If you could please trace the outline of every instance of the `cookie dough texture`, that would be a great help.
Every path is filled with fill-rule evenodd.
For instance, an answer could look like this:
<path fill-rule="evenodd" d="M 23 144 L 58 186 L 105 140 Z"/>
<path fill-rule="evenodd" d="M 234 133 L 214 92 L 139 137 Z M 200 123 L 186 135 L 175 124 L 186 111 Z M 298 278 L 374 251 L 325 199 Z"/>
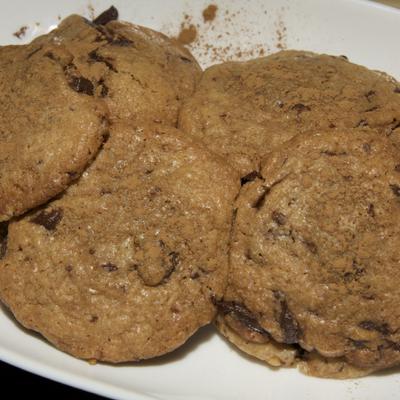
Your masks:
<path fill-rule="evenodd" d="M 193 97 L 186 102 L 180 115 L 180 127 L 185 131 L 201 139 L 211 150 L 223 156 L 244 176 L 259 168 L 262 158 L 272 149 L 302 132 L 314 132 L 320 129 L 328 129 L 334 134 L 338 130 L 360 126 L 374 127 L 384 134 L 398 136 L 400 121 L 400 85 L 387 75 L 350 63 L 344 58 L 299 51 L 283 51 L 267 57 L 244 62 L 230 62 L 210 67 L 204 73 Z"/>
<path fill-rule="evenodd" d="M 155 120 L 176 127 L 178 111 L 182 101 L 193 93 L 195 84 L 201 73 L 200 67 L 189 51 L 175 41 L 156 31 L 126 22 L 116 21 L 111 21 L 103 25 L 94 24 L 84 18 L 77 15 L 72 15 L 64 20 L 57 29 L 50 33 L 50 40 L 55 43 L 64 43 L 76 50 L 75 57 L 76 63 L 86 65 L 89 61 L 90 69 L 87 74 L 108 106 L 112 120 L 130 120 L 136 123 L 147 122 Z M 40 37 L 36 42 L 38 46 L 42 40 Z"/>
<path fill-rule="evenodd" d="M 280 343 L 294 346 L 330 359 L 341 357 L 345 362 L 357 368 L 375 370 L 389 367 L 400 363 L 399 338 L 400 316 L 398 305 L 400 294 L 398 278 L 400 235 L 398 221 L 400 217 L 400 168 L 397 145 L 379 132 L 365 128 L 352 131 L 338 130 L 334 136 L 329 132 L 300 135 L 270 154 L 263 162 L 261 172 L 243 186 L 236 204 L 237 211 L 231 248 L 231 269 L 228 288 L 220 307 L 226 323 L 235 330 L 230 318 L 254 333 L 253 343 L 267 336 Z"/>
<path fill-rule="evenodd" d="M 61 198 L 9 225 L 6 256 L 0 261 L 0 297 L 25 327 L 39 332 L 57 347 L 77 357 L 113 362 L 147 359 L 171 351 L 180 345 L 200 327 L 210 322 L 216 313 L 212 299 L 221 298 L 225 288 L 228 264 L 228 238 L 231 226 L 232 204 L 238 188 L 229 168 L 200 145 L 186 138 L 177 130 L 159 125 L 143 128 L 114 124 L 109 139 L 96 159 L 76 184 L 72 185 Z"/>
<path fill-rule="evenodd" d="M 107 126 L 106 120 L 107 114 L 105 107 L 90 93 L 84 93 L 80 90 L 81 86 L 87 83 L 83 77 L 81 69 L 69 63 L 70 52 L 63 46 L 58 47 L 65 57 L 63 65 L 56 63 L 49 55 L 55 47 L 45 44 L 40 47 L 30 45 L 0 47 L 0 221 L 7 220 L 45 202 L 65 189 L 72 181 L 78 177 L 97 152 L 102 142 Z"/>

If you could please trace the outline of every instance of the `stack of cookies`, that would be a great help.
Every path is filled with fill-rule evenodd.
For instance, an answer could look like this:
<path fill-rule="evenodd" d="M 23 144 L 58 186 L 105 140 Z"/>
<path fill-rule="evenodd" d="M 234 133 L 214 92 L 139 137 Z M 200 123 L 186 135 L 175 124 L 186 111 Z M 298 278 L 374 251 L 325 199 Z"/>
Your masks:
<path fill-rule="evenodd" d="M 64 19 L 57 29 L 27 45 L 0 47 L 0 298 L 24 327 L 37 331 L 62 351 L 83 359 L 111 362 L 137 361 L 165 354 L 179 347 L 202 326 L 214 322 L 221 334 L 243 351 L 273 366 L 296 366 L 309 375 L 342 378 L 355 377 L 400 364 L 400 277 L 400 129 L 400 84 L 388 76 L 348 62 L 346 58 L 289 50 L 243 63 L 224 63 L 202 71 L 194 57 L 174 40 L 152 30 L 117 20 L 118 12 L 112 7 L 93 21 L 75 15 Z"/>

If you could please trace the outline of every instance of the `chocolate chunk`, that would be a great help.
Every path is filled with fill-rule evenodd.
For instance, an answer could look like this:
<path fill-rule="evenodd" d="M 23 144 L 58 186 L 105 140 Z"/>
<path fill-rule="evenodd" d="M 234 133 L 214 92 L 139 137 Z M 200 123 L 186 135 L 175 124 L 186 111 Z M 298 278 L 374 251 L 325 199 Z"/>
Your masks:
<path fill-rule="evenodd" d="M 347 154 L 347 152 L 336 152 L 328 150 L 325 150 L 320 152 L 320 154 L 326 155 L 329 156 L 346 156 Z"/>
<path fill-rule="evenodd" d="M 367 212 L 371 217 L 375 217 L 375 211 L 374 204 L 370 203 L 368 206 Z"/>
<path fill-rule="evenodd" d="M 118 267 L 116 265 L 109 262 L 102 264 L 99 266 L 105 270 L 105 271 L 109 272 L 113 272 L 118 270 Z"/>
<path fill-rule="evenodd" d="M 376 331 L 384 335 L 386 335 L 390 334 L 389 324 L 385 323 L 379 323 L 369 320 L 363 320 L 359 325 L 360 328 L 370 331 Z"/>
<path fill-rule="evenodd" d="M 120 35 L 108 41 L 109 43 L 110 44 L 114 46 L 125 47 L 134 46 L 134 42 L 129 39 L 124 37 Z"/>
<path fill-rule="evenodd" d="M 114 20 L 117 20 L 119 15 L 118 10 L 113 6 L 110 7 L 110 8 L 106 10 L 93 20 L 93 23 L 97 25 L 104 25 Z"/>
<path fill-rule="evenodd" d="M 306 111 L 310 111 L 311 109 L 310 107 L 301 103 L 297 103 L 292 106 L 291 109 L 298 112 L 299 114 Z"/>
<path fill-rule="evenodd" d="M 270 191 L 270 188 L 265 186 L 263 188 L 263 192 L 255 202 L 253 203 L 252 208 L 257 208 L 255 209 L 260 210 L 263 206 L 265 204 L 265 200 Z"/>
<path fill-rule="evenodd" d="M 32 222 L 32 223 L 43 226 L 46 230 L 51 231 L 55 230 L 56 227 L 62 219 L 63 215 L 63 211 L 59 207 L 48 212 L 44 210 L 39 213 L 29 221 Z"/>
<path fill-rule="evenodd" d="M 364 340 L 355 340 L 350 338 L 349 340 L 352 345 L 356 348 L 359 349 L 365 348 L 368 346 L 366 345 L 368 342 Z"/>
<path fill-rule="evenodd" d="M 279 225 L 285 225 L 287 219 L 285 215 L 282 213 L 277 211 L 273 211 L 271 215 L 272 220 Z"/>
<path fill-rule="evenodd" d="M 334 123 L 330 123 L 329 126 L 330 129 L 332 129 L 336 128 L 336 125 Z"/>
<path fill-rule="evenodd" d="M 220 312 L 224 315 L 230 314 L 234 318 L 240 322 L 249 329 L 253 331 L 269 337 L 269 333 L 261 327 L 255 316 L 251 312 L 245 305 L 232 301 L 226 301 L 213 299 L 214 303 Z"/>
<path fill-rule="evenodd" d="M 400 186 L 396 184 L 391 184 L 389 185 L 391 189 L 395 196 L 400 197 Z"/>
<path fill-rule="evenodd" d="M 101 85 L 101 94 L 100 92 L 101 97 L 106 97 L 108 95 L 109 91 L 108 87 L 102 82 Z"/>
<path fill-rule="evenodd" d="M 91 324 L 92 323 L 96 323 L 98 320 L 99 319 L 97 315 L 92 315 L 90 319 Z"/>
<path fill-rule="evenodd" d="M 255 180 L 256 178 L 263 179 L 260 173 L 259 172 L 254 170 L 255 171 L 253 171 L 246 175 L 241 178 L 241 186 L 245 185 L 247 183 Z"/>
<path fill-rule="evenodd" d="M 114 72 L 118 72 L 115 68 L 111 62 L 112 60 L 106 58 L 97 53 L 97 52 L 95 49 L 88 54 L 90 60 L 94 62 L 104 63 L 110 70 Z M 102 83 L 102 81 L 98 82 L 101 83 Z"/>
<path fill-rule="evenodd" d="M 5 256 L 7 248 L 8 228 L 8 222 L 0 222 L 0 261 Z"/>
<path fill-rule="evenodd" d="M 289 309 L 287 303 L 284 293 L 278 290 L 274 292 L 274 297 L 279 301 L 280 307 L 280 313 L 278 322 L 283 332 L 284 338 L 283 342 L 287 344 L 293 344 L 298 342 L 302 333 L 298 323 Z"/>
<path fill-rule="evenodd" d="M 89 80 L 83 77 L 76 77 L 74 76 L 70 78 L 69 85 L 73 90 L 79 93 L 83 93 L 92 96 L 94 95 L 94 87 L 93 83 Z"/>

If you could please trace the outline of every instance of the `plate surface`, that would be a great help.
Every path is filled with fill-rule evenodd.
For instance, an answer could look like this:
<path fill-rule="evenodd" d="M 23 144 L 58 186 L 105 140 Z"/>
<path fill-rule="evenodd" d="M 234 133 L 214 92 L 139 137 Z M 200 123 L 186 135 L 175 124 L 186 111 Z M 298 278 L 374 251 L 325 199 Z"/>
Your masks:
<path fill-rule="evenodd" d="M 56 350 L 39 337 L 22 329 L 4 308 L 0 308 L 0 359 L 16 366 L 61 382 L 116 399 L 204 400 L 208 399 L 253 400 L 284 399 L 294 397 L 298 400 L 325 398 L 329 399 L 366 400 L 379 398 L 398 399 L 400 391 L 400 369 L 356 380 L 339 381 L 311 378 L 289 369 L 274 370 L 239 353 L 216 334 L 212 327 L 203 328 L 178 351 L 153 361 L 119 366 L 99 365 L 92 366 Z M 398 41 L 400 34 L 400 11 L 360 0 L 295 0 L 291 1 L 269 0 L 229 0 L 213 1 L 218 7 L 217 16 L 213 22 L 203 22 L 202 11 L 211 1 L 157 0 L 116 0 L 112 2 L 120 11 L 121 18 L 175 35 L 180 31 L 182 22 L 197 25 L 199 41 L 193 45 L 193 51 L 204 66 L 225 59 L 244 59 L 275 51 L 280 48 L 294 48 L 347 56 L 354 62 L 387 72 L 400 80 L 400 56 Z M 111 5 L 109 1 L 50 1 L 0 0 L 2 8 L 0 31 L 0 45 L 23 43 L 57 25 L 59 19 L 73 13 L 80 13 L 89 17 L 100 12 Z M 27 26 L 25 34 L 19 39 L 12 34 Z"/>

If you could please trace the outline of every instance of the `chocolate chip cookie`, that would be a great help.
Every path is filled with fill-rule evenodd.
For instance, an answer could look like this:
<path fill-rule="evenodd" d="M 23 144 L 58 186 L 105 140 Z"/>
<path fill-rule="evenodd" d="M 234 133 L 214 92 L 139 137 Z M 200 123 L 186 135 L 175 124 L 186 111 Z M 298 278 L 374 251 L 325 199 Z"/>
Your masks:
<path fill-rule="evenodd" d="M 244 62 L 230 62 L 210 67 L 205 71 L 193 97 L 187 101 L 180 115 L 180 127 L 185 131 L 201 139 L 210 149 L 226 158 L 241 174 L 243 178 L 257 170 L 264 155 L 277 146 L 301 132 L 314 131 L 321 128 L 330 130 L 334 133 L 344 127 L 371 126 L 388 135 L 398 135 L 400 124 L 400 85 L 386 75 L 349 62 L 344 58 L 299 51 L 284 51 L 267 57 Z"/>
<path fill-rule="evenodd" d="M 210 322 L 215 314 L 214 299 L 220 299 L 226 286 L 228 255 L 228 239 L 231 226 L 232 204 L 238 190 L 237 180 L 225 163 L 210 155 L 207 150 L 175 129 L 159 125 L 143 127 L 115 124 L 111 128 L 109 139 L 95 160 L 76 183 L 67 189 L 62 197 L 8 225 L 7 253 L 0 263 L 0 297 L 25 327 L 38 331 L 57 347 L 77 357 L 113 362 L 146 359 L 171 351 L 180 345 L 200 327 Z"/>
<path fill-rule="evenodd" d="M 343 128 L 333 135 L 330 131 L 299 135 L 267 156 L 262 165 L 262 169 L 244 184 L 236 204 L 236 212 L 231 249 L 231 270 L 228 288 L 220 307 L 225 323 L 247 341 L 262 343 L 265 338 L 300 349 L 299 356 L 310 360 L 308 372 L 313 373 L 313 353 L 328 358 L 327 363 L 339 358 L 357 369 L 376 370 L 400 364 L 400 314 L 397 307 L 400 297 L 398 274 L 400 238 L 400 171 L 399 148 L 391 139 L 370 128 L 357 128 L 350 132 Z"/>
<path fill-rule="evenodd" d="M 129 119 L 136 123 L 154 121 L 176 126 L 178 115 L 178 110 L 182 101 L 193 93 L 195 84 L 201 73 L 200 67 L 188 50 L 163 34 L 141 26 L 115 20 L 116 14 L 96 19 L 93 23 L 80 16 L 73 15 L 64 20 L 57 29 L 50 33 L 51 40 L 56 43 L 66 43 L 71 47 L 77 49 L 76 59 L 85 65 L 90 64 L 89 76 L 92 81 L 97 82 L 100 94 L 108 106 L 112 120 L 124 120 Z M 37 39 L 35 43 L 40 43 L 41 39 Z"/>
<path fill-rule="evenodd" d="M 44 39 L 41 45 L 10 46 L 0 47 L 0 221 L 7 220 L 45 202 L 62 191 L 81 174 L 84 169 L 97 153 L 107 129 L 107 110 L 95 95 L 93 83 L 85 77 L 83 72 L 74 62 L 73 57 L 68 48 L 62 45 L 51 45 Z"/>

